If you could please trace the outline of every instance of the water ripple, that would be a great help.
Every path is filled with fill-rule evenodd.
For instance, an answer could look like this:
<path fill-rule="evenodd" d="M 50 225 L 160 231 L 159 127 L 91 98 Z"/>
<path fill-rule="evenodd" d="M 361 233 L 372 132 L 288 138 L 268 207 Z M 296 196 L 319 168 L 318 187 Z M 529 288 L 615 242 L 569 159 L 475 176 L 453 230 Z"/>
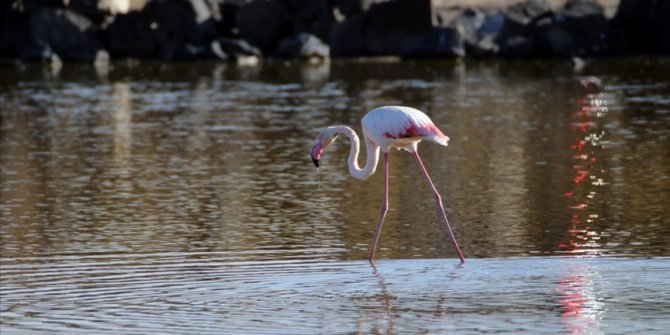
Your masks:
<path fill-rule="evenodd" d="M 177 253 L 70 256 L 22 259 L 2 259 L 2 298 L 1 305 L 3 334 L 19 333 L 23 331 L 76 333 L 123 334 L 157 332 L 172 334 L 258 334 L 379 332 L 383 333 L 428 332 L 485 332 L 516 331 L 556 333 L 577 329 L 585 332 L 620 330 L 630 333 L 662 333 L 669 324 L 664 315 L 670 312 L 670 297 L 666 289 L 670 272 L 667 260 L 659 260 L 524 258 L 501 260 L 474 260 L 459 268 L 455 260 L 381 261 L 375 268 L 366 262 L 335 262 L 316 259 L 244 260 L 250 254 L 217 253 Z M 644 319 L 645 323 L 630 322 L 631 318 Z M 476 326 L 482 318 L 486 319 L 486 326 Z M 262 258 L 265 252 L 251 258 Z"/>

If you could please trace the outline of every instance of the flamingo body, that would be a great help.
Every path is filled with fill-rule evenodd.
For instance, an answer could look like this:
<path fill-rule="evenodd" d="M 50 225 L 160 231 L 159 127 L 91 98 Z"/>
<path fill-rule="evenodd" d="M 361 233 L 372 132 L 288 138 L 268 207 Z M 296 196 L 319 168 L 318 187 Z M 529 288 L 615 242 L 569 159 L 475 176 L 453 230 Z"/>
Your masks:
<path fill-rule="evenodd" d="M 414 108 L 401 106 L 384 106 L 369 111 L 361 120 L 367 153 L 366 163 L 363 168 L 359 167 L 358 160 L 360 149 L 360 141 L 355 131 L 348 126 L 333 126 L 321 129 L 317 139 L 311 151 L 311 157 L 314 163 L 318 168 L 320 159 L 325 148 L 335 142 L 339 135 L 346 135 L 351 140 L 351 148 L 348 161 L 349 172 L 355 178 L 365 180 L 375 172 L 379 159 L 380 148 L 383 153 L 384 161 L 384 178 L 383 199 L 379 221 L 371 247 L 369 262 L 373 261 L 380 234 L 388 208 L 388 164 L 389 152 L 391 148 L 403 149 L 412 153 L 435 198 L 436 206 L 462 264 L 464 259 L 447 219 L 442 203 L 441 197 L 434 185 L 417 151 L 417 144 L 423 140 L 427 140 L 446 146 L 449 140 L 431 120 L 426 114 Z"/>
<path fill-rule="evenodd" d="M 373 109 L 364 116 L 361 121 L 364 134 L 381 147 L 382 152 L 387 152 L 393 147 L 400 149 L 404 149 L 412 152 L 416 150 L 416 145 L 422 140 L 428 140 L 446 146 L 448 143 L 449 138 L 440 131 L 426 114 L 414 108 L 402 106 L 386 106 Z"/>

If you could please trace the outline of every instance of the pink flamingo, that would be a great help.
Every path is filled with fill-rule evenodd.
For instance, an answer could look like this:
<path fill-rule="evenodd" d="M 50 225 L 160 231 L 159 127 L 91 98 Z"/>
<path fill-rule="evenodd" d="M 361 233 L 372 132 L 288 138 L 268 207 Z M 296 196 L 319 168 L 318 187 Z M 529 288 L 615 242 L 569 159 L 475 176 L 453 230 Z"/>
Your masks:
<path fill-rule="evenodd" d="M 348 160 L 348 164 L 350 175 L 361 180 L 365 180 L 375 172 L 379 159 L 380 147 L 384 158 L 384 180 L 383 201 L 379 220 L 371 247 L 369 261 L 373 262 L 378 241 L 388 208 L 388 153 L 391 148 L 403 149 L 412 153 L 429 186 L 433 193 L 438 212 L 451 239 L 453 245 L 462 263 L 465 261 L 454 236 L 443 207 L 441 197 L 434 185 L 417 151 L 417 146 L 420 141 L 427 140 L 447 147 L 449 138 L 438 129 L 427 115 L 417 109 L 401 106 L 384 106 L 369 111 L 361 120 L 363 132 L 367 150 L 367 160 L 364 167 L 360 168 L 358 162 L 360 147 L 360 141 L 355 131 L 348 126 L 331 126 L 320 130 L 316 142 L 311 150 L 311 157 L 317 168 L 324 149 L 331 145 L 340 134 L 347 136 L 351 143 L 351 149 Z"/>

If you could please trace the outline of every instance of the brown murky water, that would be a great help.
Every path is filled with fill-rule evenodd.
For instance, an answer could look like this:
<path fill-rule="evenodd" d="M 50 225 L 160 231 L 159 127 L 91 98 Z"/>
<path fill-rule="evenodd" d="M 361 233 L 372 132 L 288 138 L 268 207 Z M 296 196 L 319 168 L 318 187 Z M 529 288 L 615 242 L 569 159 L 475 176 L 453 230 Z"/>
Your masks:
<path fill-rule="evenodd" d="M 118 65 L 107 75 L 87 67 L 67 66 L 57 75 L 39 67 L 0 68 L 0 173 L 1 333 L 143 333 L 161 330 L 176 333 L 376 333 L 513 332 L 543 329 L 550 333 L 610 333 L 625 325 L 630 332 L 662 333 L 670 307 L 667 293 L 670 247 L 670 111 L 670 60 L 593 61 L 579 74 L 562 62 L 401 62 L 335 62 L 328 65 L 268 64 L 252 68 L 216 64 Z M 380 243 L 378 269 L 365 263 L 381 200 L 381 173 L 363 182 L 347 177 L 348 142 L 342 141 L 326 154 L 318 174 L 308 158 L 316 127 L 346 123 L 359 130 L 359 119 L 372 107 L 393 104 L 410 105 L 425 111 L 452 140 L 447 148 L 423 142 L 419 150 L 443 197 L 451 223 L 468 262 L 460 269 L 435 213 L 432 198 L 410 155 L 393 151 L 390 163 L 390 210 Z"/>

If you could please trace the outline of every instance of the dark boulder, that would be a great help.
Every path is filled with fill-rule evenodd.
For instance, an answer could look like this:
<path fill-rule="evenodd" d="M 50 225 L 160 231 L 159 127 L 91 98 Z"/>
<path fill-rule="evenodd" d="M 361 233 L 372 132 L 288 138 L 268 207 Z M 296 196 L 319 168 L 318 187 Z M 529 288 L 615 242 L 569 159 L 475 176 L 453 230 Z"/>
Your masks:
<path fill-rule="evenodd" d="M 236 21 L 237 13 L 242 4 L 224 2 L 219 5 L 220 20 L 217 21 L 218 25 L 218 29 L 220 36 L 231 37 L 237 34 L 237 25 Z"/>
<path fill-rule="evenodd" d="M 588 57 L 601 56 L 609 54 L 610 35 L 611 35 L 609 22 L 605 16 L 604 8 L 595 0 L 569 0 L 564 5 L 555 15 L 554 23 L 551 28 L 547 30 L 544 36 L 550 47 L 551 56 L 558 56 L 562 57 L 571 56 L 584 56 Z"/>
<path fill-rule="evenodd" d="M 330 55 L 329 47 L 325 44 L 317 37 L 313 35 L 305 33 L 300 33 L 292 38 L 282 40 L 279 44 L 277 55 L 281 57 L 301 59 L 320 60 L 328 60 Z"/>
<path fill-rule="evenodd" d="M 534 38 L 532 37 L 521 35 L 517 35 L 511 36 L 503 40 L 503 44 L 499 46 L 499 55 L 509 58 L 530 58 L 536 56 L 537 54 L 536 46 Z"/>
<path fill-rule="evenodd" d="M 28 24 L 29 20 L 29 14 L 18 9 L 12 7 L 10 2 L 0 3 L 0 8 L 2 11 L 0 14 L 0 58 L 5 59 L 15 59 L 20 58 L 29 34 L 29 28 Z"/>
<path fill-rule="evenodd" d="M 149 59 L 157 57 L 159 48 L 158 42 L 154 35 L 151 23 L 142 12 L 134 11 L 127 14 L 118 15 L 114 17 L 114 21 L 105 28 L 105 38 L 108 50 L 113 58 L 126 58 Z"/>
<path fill-rule="evenodd" d="M 617 12 L 612 21 L 612 29 L 616 39 L 617 51 L 621 54 L 670 54 L 670 1 L 664 0 L 620 0 Z"/>
<path fill-rule="evenodd" d="M 332 57 L 360 56 L 366 54 L 366 46 L 367 40 L 365 34 L 365 18 L 363 14 L 359 14 L 337 23 L 332 28 L 330 36 L 330 53 Z"/>
<path fill-rule="evenodd" d="M 315 35 L 322 40 L 327 40 L 329 36 L 331 27 L 335 23 L 335 19 L 330 0 L 287 0 L 289 14 L 292 19 L 292 31 L 293 35 L 300 33 L 307 33 Z"/>
<path fill-rule="evenodd" d="M 97 50 L 103 48 L 98 40 L 96 27 L 87 18 L 69 10 L 55 9 L 45 7 L 34 11 L 30 14 L 26 27 L 26 38 L 22 43 L 21 58 L 27 61 L 38 61 L 52 58 L 51 53 L 59 55 L 64 61 L 90 62 L 94 60 Z"/>
<path fill-rule="evenodd" d="M 284 2 L 280 0 L 264 0 L 247 3 L 238 9 L 236 20 L 240 36 L 262 51 L 266 54 L 272 53 L 275 49 L 279 41 L 282 37 L 287 36 L 290 29 L 290 18 L 288 9 Z"/>
<path fill-rule="evenodd" d="M 209 43 L 221 35 L 221 31 L 219 29 L 221 25 L 220 22 L 222 19 L 219 6 L 216 0 L 189 0 L 195 14 L 195 22 L 196 24 L 194 33 L 190 37 L 187 43 L 187 48 L 193 49 L 193 47 L 201 49 L 209 45 Z"/>
<path fill-rule="evenodd" d="M 210 44 L 218 35 L 217 23 L 215 21 L 215 17 L 209 9 L 209 3 L 204 0 L 154 0 L 147 3 L 141 11 L 115 16 L 114 21 L 107 26 L 104 34 L 106 43 L 111 55 L 116 58 L 123 57 L 146 59 L 158 58 L 164 60 L 180 60 L 206 58 L 210 53 Z"/>
<path fill-rule="evenodd" d="M 430 39 L 441 33 L 437 31 L 432 31 L 431 11 L 430 0 L 393 0 L 395 1 L 377 2 L 371 5 L 368 10 L 362 13 L 355 14 L 336 24 L 332 27 L 329 41 L 331 56 L 335 57 L 350 56 L 383 55 L 397 55 L 401 54 L 414 55 L 417 48 L 429 47 L 424 43 L 432 43 Z"/>
<path fill-rule="evenodd" d="M 494 41 L 499 47 L 500 55 L 508 57 L 521 58 L 529 57 L 535 55 L 535 47 L 534 34 L 537 27 L 537 22 L 553 15 L 551 9 L 547 0 L 527 0 L 527 1 L 515 4 L 507 8 L 505 12 L 505 17 L 500 32 Z"/>
<path fill-rule="evenodd" d="M 366 27 L 365 32 L 367 41 L 366 46 L 367 52 L 377 55 L 397 54 L 401 53 L 406 43 L 420 35 L 427 33 L 432 30 L 431 5 L 430 0 L 396 0 L 387 2 L 375 3 L 364 13 L 365 17 Z"/>
<path fill-rule="evenodd" d="M 65 9 L 65 0 L 17 0 L 13 1 L 9 0 L 5 0 L 1 2 L 5 2 L 11 5 L 19 11 L 25 12 L 29 12 L 42 8 Z"/>
<path fill-rule="evenodd" d="M 444 58 L 465 57 L 464 43 L 464 39 L 461 33 L 458 29 L 451 27 L 436 27 L 426 33 L 416 37 L 409 41 L 403 48 L 400 55 L 406 58 Z"/>
<path fill-rule="evenodd" d="M 576 43 L 572 35 L 567 32 L 557 24 L 553 24 L 546 27 L 541 33 L 540 32 L 535 40 L 537 45 L 537 50 L 534 50 L 535 54 L 545 57 L 561 56 L 562 57 L 569 56 L 573 53 L 574 47 Z"/>
<path fill-rule="evenodd" d="M 517 58 L 542 57 L 588 57 L 603 56 L 610 53 L 611 35 L 609 23 L 605 16 L 604 8 L 596 0 L 569 0 L 555 12 L 550 9 L 546 0 L 530 0 L 525 2 L 510 6 L 507 10 L 502 28 L 495 40 L 502 56 Z"/>
<path fill-rule="evenodd" d="M 159 57 L 164 60 L 175 60 L 192 58 L 192 51 L 187 48 L 187 44 L 196 45 L 201 45 L 205 41 L 197 41 L 198 29 L 195 12 L 191 3 L 186 0 L 154 0 L 147 3 L 142 12 L 149 23 L 149 27 L 152 31 L 157 44 Z"/>
<path fill-rule="evenodd" d="M 548 0 L 526 0 L 526 1 L 515 4 L 508 7 L 505 12 L 505 18 L 501 33 L 504 37 L 511 36 L 524 35 L 528 34 L 532 26 L 532 23 L 541 17 L 551 13 L 551 9 Z"/>
<path fill-rule="evenodd" d="M 333 6 L 339 10 L 341 14 L 348 18 L 355 15 L 360 14 L 368 10 L 371 5 L 378 1 L 372 0 L 333 0 Z"/>

